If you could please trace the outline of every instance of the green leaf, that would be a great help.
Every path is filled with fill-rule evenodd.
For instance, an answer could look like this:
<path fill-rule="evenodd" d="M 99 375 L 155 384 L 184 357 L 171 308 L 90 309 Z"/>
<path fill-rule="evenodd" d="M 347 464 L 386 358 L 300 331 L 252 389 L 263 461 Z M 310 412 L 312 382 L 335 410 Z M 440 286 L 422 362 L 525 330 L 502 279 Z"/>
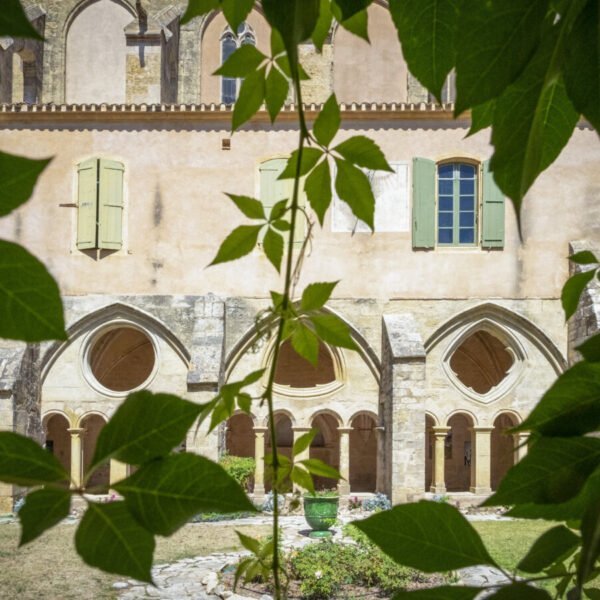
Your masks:
<path fill-rule="evenodd" d="M 274 230 L 269 228 L 266 233 L 263 240 L 263 248 L 267 257 L 279 273 L 284 251 L 284 241 L 283 236 Z"/>
<path fill-rule="evenodd" d="M 259 66 L 267 57 L 252 44 L 243 44 L 234 52 L 230 56 L 220 68 L 215 71 L 214 75 L 220 75 L 224 77 L 239 78 L 246 77 L 257 70 Z"/>
<path fill-rule="evenodd" d="M 302 176 L 306 175 L 316 164 L 323 155 L 323 150 L 316 148 L 307 147 L 303 149 L 299 175 Z M 298 149 L 292 152 L 284 170 L 279 176 L 278 179 L 282 180 L 287 179 L 295 179 L 296 175 L 298 158 Z"/>
<path fill-rule="evenodd" d="M 239 539 L 242 546 L 251 552 L 255 555 L 258 555 L 260 551 L 260 541 L 254 538 L 247 536 L 236 530 L 236 533 Z"/>
<path fill-rule="evenodd" d="M 587 362 L 600 362 L 600 334 L 596 334 L 588 339 L 583 343 L 576 348 L 581 354 Z"/>
<path fill-rule="evenodd" d="M 370 43 L 368 31 L 368 14 L 366 10 L 357 13 L 347 19 L 340 21 L 340 26 L 356 36 Z M 336 12 L 334 7 L 333 13 L 335 17 Z M 331 6 L 335 7 L 335 3 Z"/>
<path fill-rule="evenodd" d="M 318 430 L 313 428 L 308 432 L 304 434 L 294 441 L 292 452 L 292 456 L 295 457 L 297 456 L 309 448 L 311 444 L 318 432 Z"/>
<path fill-rule="evenodd" d="M 319 346 L 319 339 L 310 329 L 301 323 L 298 323 L 291 337 L 291 343 L 293 348 L 297 353 L 299 355 L 310 362 L 314 366 L 316 366 L 318 362 Z"/>
<path fill-rule="evenodd" d="M 33 440 L 24 436 L 11 432 L 0 432 L 0 481 L 25 486 L 31 486 L 49 483 L 68 481 L 69 475 L 55 457 Z"/>
<path fill-rule="evenodd" d="M 90 502 L 75 535 L 76 550 L 87 564 L 107 572 L 131 577 L 141 581 L 152 583 L 151 570 L 153 553 L 155 546 L 154 537 L 136 521 L 126 508 L 125 502 L 99 503 Z"/>
<path fill-rule="evenodd" d="M 535 431 L 547 436 L 576 436 L 596 430 L 600 425 L 600 364 L 582 362 L 576 364 L 561 375 L 545 394 L 529 416 L 517 427 L 512 431 Z"/>
<path fill-rule="evenodd" d="M 2 7 L 0 11 L 0 36 L 8 36 L 28 38 L 43 40 L 42 36 L 34 28 L 27 17 L 23 9 L 19 0 L 3 0 Z"/>
<path fill-rule="evenodd" d="M 287 210 L 287 205 L 289 198 L 287 198 L 279 201 L 273 206 L 270 212 L 269 217 L 269 221 L 272 222 L 280 219 L 284 215 Z"/>
<path fill-rule="evenodd" d="M 591 251 L 581 251 L 574 254 L 568 257 L 570 261 L 580 265 L 584 265 L 595 264 L 600 262 Z"/>
<path fill-rule="evenodd" d="M 305 192 L 312 208 L 317 215 L 320 223 L 323 227 L 325 215 L 332 201 L 331 178 L 330 169 L 328 161 L 324 160 L 313 169 L 306 179 L 305 184 Z"/>
<path fill-rule="evenodd" d="M 180 21 L 181 25 L 184 25 L 196 17 L 205 15 L 213 10 L 221 9 L 220 0 L 188 0 L 188 2 L 186 10 Z"/>
<path fill-rule="evenodd" d="M 285 51 L 285 46 L 282 38 L 280 34 L 277 30 L 273 29 L 271 31 L 270 46 L 271 44 L 271 54 L 272 58 L 282 55 Z"/>
<path fill-rule="evenodd" d="M 492 132 L 492 144 L 496 147 L 490 166 L 496 182 L 504 193 L 511 198 L 518 214 L 524 196 L 539 174 L 555 160 L 570 138 L 579 116 L 570 103 L 561 77 L 551 75 L 553 67 L 552 62 L 555 45 L 552 36 L 547 36 L 548 40 L 544 42 L 522 75 L 497 99 Z"/>
<path fill-rule="evenodd" d="M 410 591 L 402 591 L 398 592 L 394 595 L 392 600 L 473 600 L 484 588 L 473 587 L 451 586 L 439 586 L 441 587 Z"/>
<path fill-rule="evenodd" d="M 291 230 L 291 225 L 289 221 L 288 221 L 280 219 L 276 220 L 271 223 L 272 227 L 278 230 L 279 231 L 286 232 Z"/>
<path fill-rule="evenodd" d="M 337 99 L 335 94 L 331 94 L 319 114 L 313 125 L 313 133 L 318 143 L 327 148 L 334 138 L 338 131 L 341 123 L 341 115 Z"/>
<path fill-rule="evenodd" d="M 241 212 L 247 217 L 253 219 L 266 219 L 263 205 L 261 201 L 250 197 L 230 194 L 226 194 L 236 205 Z"/>
<path fill-rule="evenodd" d="M 331 314 L 318 314 L 310 317 L 318 336 L 326 343 L 339 347 L 345 348 L 356 351 L 357 347 L 352 337 L 348 325 L 341 319 L 335 315 Z"/>
<path fill-rule="evenodd" d="M 245 225 L 238 227 L 228 235 L 221 245 L 217 254 L 210 264 L 210 266 L 225 262 L 236 260 L 250 253 L 256 246 L 259 234 L 263 225 Z"/>
<path fill-rule="evenodd" d="M 468 137 L 482 130 L 492 126 L 496 102 L 492 100 L 472 108 L 471 115 L 471 126 L 466 137 Z"/>
<path fill-rule="evenodd" d="M 584 592 L 586 597 L 590 600 L 600 600 L 600 589 L 594 588 L 584 588 Z"/>
<path fill-rule="evenodd" d="M 260 69 L 252 73 L 245 78 L 241 86 L 239 96 L 234 106 L 232 121 L 232 127 L 233 131 L 237 130 L 259 110 L 264 100 L 266 88 L 265 79 L 265 74 L 266 70 L 264 66 Z"/>
<path fill-rule="evenodd" d="M 458 23 L 459 11 L 459 0 L 390 0 L 389 6 L 402 48 L 402 52 L 411 73 L 440 100 L 441 91 L 447 76 L 454 65 L 455 57 L 455 35 Z"/>
<path fill-rule="evenodd" d="M 576 311 L 582 294 L 589 282 L 594 278 L 595 270 L 591 268 L 591 270 L 576 274 L 570 277 L 565 284 L 562 291 L 561 298 L 562 306 L 565 313 L 565 320 L 570 319 Z"/>
<path fill-rule="evenodd" d="M 0 239 L 0 338 L 21 340 L 29 342 L 37 342 L 47 340 L 67 340 L 65 329 L 61 298 L 57 284 L 40 261 L 19 245 Z"/>
<path fill-rule="evenodd" d="M 266 80 L 265 93 L 265 101 L 272 123 L 274 121 L 284 105 L 288 95 L 289 87 L 289 82 L 285 76 L 276 68 L 272 67 Z"/>
<path fill-rule="evenodd" d="M 518 569 L 530 573 L 537 573 L 549 567 L 558 560 L 562 560 L 571 554 L 580 543 L 581 541 L 579 537 L 569 529 L 563 525 L 558 525 L 543 533 L 534 543 L 527 554 L 518 564 Z"/>
<path fill-rule="evenodd" d="M 140 391 L 129 395 L 99 434 L 96 449 L 90 470 L 111 458 L 127 463 L 137 465 L 165 455 L 182 442 L 192 425 L 205 406 L 196 404 L 173 395 L 165 394 L 154 394 L 148 391 Z"/>
<path fill-rule="evenodd" d="M 312 477 L 310 473 L 305 469 L 298 466 L 294 466 L 291 471 L 290 476 L 291 481 L 295 483 L 301 487 L 305 489 L 310 493 L 314 494 L 315 491 L 314 486 L 314 482 Z"/>
<path fill-rule="evenodd" d="M 496 592 L 486 597 L 486 598 L 498 600 L 551 600 L 551 596 L 545 590 L 528 585 L 524 583 L 513 583 L 513 584 L 499 588 Z"/>
<path fill-rule="evenodd" d="M 581 588 L 587 581 L 590 575 L 594 570 L 594 566 L 600 555 L 600 503 L 596 503 L 595 505 L 591 505 L 584 516 L 581 526 L 582 539 L 583 541 L 580 559 L 577 571 L 578 587 Z"/>
<path fill-rule="evenodd" d="M 372 4 L 373 0 L 334 0 L 334 6 L 338 7 L 341 11 L 340 20 L 346 20 L 350 18 L 360 12 L 365 10 Z"/>
<path fill-rule="evenodd" d="M 190 453 L 178 453 L 151 462 L 144 465 L 130 477 L 114 485 L 115 490 L 123 496 L 130 512 L 144 528 L 155 534 L 168 536 L 187 523 L 191 517 L 200 512 L 215 512 L 226 513 L 248 511 L 254 512 L 255 508 L 237 482 L 219 465 L 199 455 Z"/>
<path fill-rule="evenodd" d="M 584 115 L 597 131 L 600 131 L 600 7 L 597 0 L 589 0 L 575 22 L 565 45 L 565 60 L 563 71 L 569 97 L 578 111 Z"/>
<path fill-rule="evenodd" d="M 254 6 L 254 0 L 221 0 L 223 13 L 227 21 L 233 32 L 236 32 L 241 23 L 245 21 L 247 17 L 250 13 Z"/>
<path fill-rule="evenodd" d="M 583 437 L 563 438 L 548 438 L 542 437 L 532 445 L 527 454 L 521 461 L 511 468 L 501 482 L 496 492 L 484 502 L 483 506 L 510 505 L 523 503 L 556 504 L 564 502 L 576 496 L 592 473 L 600 464 L 600 439 Z"/>
<path fill-rule="evenodd" d="M 306 459 L 299 462 L 299 464 L 304 466 L 308 472 L 314 475 L 335 480 L 343 479 L 338 470 L 328 465 L 324 462 L 318 459 Z"/>
<path fill-rule="evenodd" d="M 364 520 L 356 521 L 352 524 L 365 533 L 371 541 L 377 545 L 397 563 L 409 566 L 429 573 L 439 571 L 452 570 L 474 565 L 495 565 L 494 561 L 485 548 L 480 537 L 474 528 L 456 508 L 443 503 L 423 501 L 395 506 L 390 510 L 379 513 Z"/>
<path fill-rule="evenodd" d="M 263 376 L 266 370 L 265 368 L 253 371 L 247 375 L 241 382 L 240 389 L 247 386 L 252 384 L 260 380 Z"/>
<path fill-rule="evenodd" d="M 303 291 L 300 305 L 300 309 L 305 312 L 320 309 L 325 305 L 330 298 L 333 291 L 339 282 L 335 281 L 336 282 L 321 282 L 309 284 Z"/>
<path fill-rule="evenodd" d="M 335 185 L 338 196 L 348 204 L 355 216 L 366 223 L 372 230 L 374 227 L 374 222 L 375 200 L 369 180 L 364 172 L 354 166 L 349 162 L 344 160 L 336 159 L 337 172 Z"/>
<path fill-rule="evenodd" d="M 542 25 L 547 14 L 548 0 L 493 0 L 486 2 L 471 0 L 461 6 L 461 12 L 457 30 L 456 81 L 457 88 L 456 115 L 471 107 L 479 105 L 502 94 L 506 87 L 515 81 L 524 70 L 538 46 L 541 35 Z"/>
<path fill-rule="evenodd" d="M 26 497 L 25 502 L 18 514 L 21 525 L 21 535 L 19 547 L 34 540 L 47 530 L 57 524 L 69 515 L 71 494 L 66 490 L 48 488 L 30 492 Z"/>
<path fill-rule="evenodd" d="M 393 170 L 385 158 L 383 153 L 375 142 L 365 136 L 360 135 L 351 137 L 338 145 L 333 149 L 348 161 L 356 165 L 367 169 L 393 172 Z"/>
<path fill-rule="evenodd" d="M 23 204 L 30 198 L 39 177 L 51 161 L 53 159 L 48 159 L 36 160 L 0 152 L 0 216 L 8 215 L 11 211 Z"/>
<path fill-rule="evenodd" d="M 333 17 L 331 10 L 331 4 L 330 0 L 320 0 L 320 7 L 318 20 L 312 34 L 312 39 L 313 43 L 319 52 L 321 52 L 324 44 L 330 33 L 332 25 Z"/>

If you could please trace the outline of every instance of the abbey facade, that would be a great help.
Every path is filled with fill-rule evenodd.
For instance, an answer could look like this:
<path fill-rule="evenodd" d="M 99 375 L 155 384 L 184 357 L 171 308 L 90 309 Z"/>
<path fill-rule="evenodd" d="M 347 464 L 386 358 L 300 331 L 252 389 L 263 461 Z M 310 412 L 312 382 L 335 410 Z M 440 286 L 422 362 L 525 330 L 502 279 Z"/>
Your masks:
<path fill-rule="evenodd" d="M 282 283 L 259 247 L 243 260 L 207 269 L 222 239 L 244 219 L 222 192 L 255 196 L 269 207 L 289 191 L 277 178 L 298 138 L 292 96 L 274 127 L 263 109 L 242 131 L 230 135 L 231 108 L 242 82 L 211 75 L 238 45 L 252 43 L 268 54 L 269 32 L 258 5 L 238 31 L 231 31 L 220 13 L 181 26 L 182 0 L 28 0 L 27 14 L 47 42 L 0 38 L 0 150 L 37 158 L 54 156 L 27 204 L 0 221 L 0 237 L 23 244 L 46 264 L 61 286 L 69 337 L 66 343 L 23 344 L 0 339 L 0 428 L 31 435 L 69 467 L 76 485 L 92 455 L 99 431 L 130 391 L 143 389 L 176 394 L 200 403 L 208 401 L 223 384 L 270 364 L 272 340 L 253 341 L 255 317 Z M 526 437 L 505 435 L 504 431 L 523 420 L 556 377 L 577 357 L 574 346 L 599 328 L 600 291 L 588 288 L 575 317 L 565 325 L 559 294 L 569 272 L 568 254 L 600 242 L 600 149 L 596 133 L 582 122 L 556 163 L 540 177 L 528 195 L 522 215 L 522 242 L 511 203 L 500 194 L 487 167 L 492 151 L 487 130 L 468 137 L 469 118 L 452 119 L 453 80 L 448 79 L 442 104 L 435 103 L 408 71 L 385 5 L 374 3 L 369 10 L 370 46 L 336 27 L 319 55 L 311 44 L 302 46 L 302 61 L 310 77 L 303 90 L 309 120 L 334 90 L 343 110 L 340 139 L 363 133 L 379 143 L 395 172 L 369 174 L 377 201 L 373 234 L 336 198 L 323 226 L 301 228 L 308 249 L 296 290 L 311 282 L 341 280 L 327 309 L 349 323 L 358 353 L 321 345 L 319 367 L 313 368 L 284 344 L 276 375 L 277 431 L 281 452 L 289 455 L 294 439 L 314 426 L 320 431 L 307 453 L 339 468 L 345 479 L 339 485 L 341 494 L 387 493 L 395 503 L 446 492 L 467 503 L 493 491 L 506 470 L 527 451 Z M 260 498 L 268 487 L 261 460 L 269 451 L 265 408 L 254 402 L 250 414 L 237 414 L 215 432 L 190 430 L 185 447 L 215 459 L 224 453 L 257 458 L 253 493 Z M 113 461 L 88 484 L 102 490 L 126 474 L 125 466 Z M 14 489 L 0 484 L 0 512 L 11 510 Z M 251 392 L 259 397 L 266 382 L 258 380 Z"/>

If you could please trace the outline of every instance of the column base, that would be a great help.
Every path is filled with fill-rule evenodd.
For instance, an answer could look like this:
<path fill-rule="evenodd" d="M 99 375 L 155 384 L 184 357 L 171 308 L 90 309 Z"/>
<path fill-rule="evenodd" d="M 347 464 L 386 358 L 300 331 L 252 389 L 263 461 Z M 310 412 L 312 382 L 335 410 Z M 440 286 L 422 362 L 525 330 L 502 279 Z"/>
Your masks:
<path fill-rule="evenodd" d="M 432 485 L 429 490 L 431 493 L 438 494 L 445 494 L 447 491 L 445 485 Z"/>
<path fill-rule="evenodd" d="M 348 482 L 340 482 L 337 487 L 338 493 L 341 496 L 345 496 L 350 495 L 350 486 Z"/>
<path fill-rule="evenodd" d="M 468 492 L 478 495 L 488 495 L 492 493 L 492 491 L 490 487 L 470 487 Z"/>

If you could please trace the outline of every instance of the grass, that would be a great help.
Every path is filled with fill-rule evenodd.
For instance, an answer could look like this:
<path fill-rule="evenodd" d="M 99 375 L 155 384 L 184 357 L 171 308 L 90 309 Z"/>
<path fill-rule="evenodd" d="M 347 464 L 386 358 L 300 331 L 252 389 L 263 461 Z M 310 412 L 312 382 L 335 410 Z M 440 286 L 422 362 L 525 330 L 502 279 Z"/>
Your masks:
<path fill-rule="evenodd" d="M 0 524 L 0 598 L 17 598 L 21 600 L 58 599 L 64 600 L 75 599 L 105 600 L 115 598 L 116 594 L 111 588 L 113 582 L 125 579 L 115 575 L 105 574 L 84 564 L 75 552 L 73 538 L 76 527 L 70 523 L 60 525 L 25 547 L 18 549 L 18 542 L 20 531 L 19 524 Z M 267 535 L 269 526 L 191 524 L 186 526 L 170 538 L 158 538 L 155 559 L 156 563 L 172 562 L 183 558 L 209 554 L 213 552 L 241 549 L 235 530 L 239 530 L 248 535 L 254 536 Z"/>

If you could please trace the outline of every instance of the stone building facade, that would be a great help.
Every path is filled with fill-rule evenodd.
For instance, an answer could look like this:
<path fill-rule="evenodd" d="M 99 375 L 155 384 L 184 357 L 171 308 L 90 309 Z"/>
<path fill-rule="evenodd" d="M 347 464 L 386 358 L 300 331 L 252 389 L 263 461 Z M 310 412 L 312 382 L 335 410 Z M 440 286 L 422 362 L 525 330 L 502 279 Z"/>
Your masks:
<path fill-rule="evenodd" d="M 69 467 L 76 484 L 91 457 L 99 430 L 132 389 L 171 392 L 197 402 L 207 402 L 223 384 L 269 364 L 273 345 L 269 339 L 253 342 L 255 314 L 269 305 L 269 292 L 281 283 L 260 247 L 245 259 L 220 267 L 207 268 L 224 236 L 243 220 L 223 192 L 253 195 L 268 204 L 285 191 L 274 178 L 298 139 L 292 97 L 274 127 L 263 110 L 237 134 L 230 135 L 231 106 L 223 102 L 239 91 L 239 82 L 211 76 L 231 47 L 246 41 L 268 50 L 268 32 L 258 5 L 239 32 L 231 32 L 220 14 L 179 25 L 185 2 L 162 0 L 42 0 L 26 2 L 29 17 L 47 39 L 44 44 L 3 38 L 0 42 L 0 150 L 35 157 L 54 157 L 27 204 L 0 221 L 0 237 L 20 242 L 44 261 L 61 286 L 69 341 L 28 345 L 0 340 L 0 426 L 38 438 Z M 467 138 L 469 118 L 452 119 L 452 104 L 435 104 L 407 70 L 386 6 L 376 2 L 369 10 L 370 47 L 336 27 L 320 55 L 307 43 L 300 54 L 310 78 L 303 88 L 309 120 L 333 90 L 341 103 L 343 121 L 340 139 L 363 133 L 377 142 L 396 171 L 391 175 L 371 174 L 377 202 L 374 234 L 369 234 L 337 198 L 323 228 L 313 227 L 297 290 L 311 282 L 342 280 L 326 309 L 346 320 L 359 349 L 358 353 L 322 346 L 316 370 L 284 346 L 276 378 L 275 401 L 280 451 L 289 454 L 295 438 L 315 426 L 320 432 L 307 453 L 338 467 L 346 479 L 338 485 L 343 494 L 386 492 L 395 503 L 446 492 L 468 502 L 490 493 L 505 472 L 526 450 L 525 440 L 502 433 L 527 415 L 547 388 L 575 357 L 574 345 L 598 329 L 599 290 L 590 288 L 571 326 L 566 326 L 559 299 L 572 248 L 595 248 L 600 239 L 600 149 L 595 132 L 582 122 L 558 160 L 534 185 L 523 208 L 521 242 L 512 206 L 499 195 L 485 167 L 492 151 L 487 130 Z M 268 489 L 261 458 L 269 451 L 265 408 L 253 404 L 250 415 L 237 414 L 218 432 L 190 431 L 185 447 L 216 459 L 224 452 L 257 458 L 254 492 L 258 497 Z M 125 474 L 124 466 L 113 461 L 88 484 L 100 490 Z M 0 512 L 10 510 L 14 489 L 0 486 Z M 251 392 L 257 397 L 266 382 L 258 381 Z M 443 98 L 452 102 L 451 80 Z"/>

